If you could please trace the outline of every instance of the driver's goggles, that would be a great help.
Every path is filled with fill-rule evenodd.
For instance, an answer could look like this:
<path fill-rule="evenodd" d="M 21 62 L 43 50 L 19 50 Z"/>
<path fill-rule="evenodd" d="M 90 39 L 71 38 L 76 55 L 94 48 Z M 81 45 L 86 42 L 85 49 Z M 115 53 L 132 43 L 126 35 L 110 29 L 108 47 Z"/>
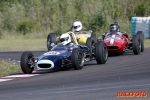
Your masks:
<path fill-rule="evenodd" d="M 60 41 L 60 42 L 67 41 L 68 41 L 69 37 L 65 38 L 61 38 Z"/>
<path fill-rule="evenodd" d="M 73 26 L 74 29 L 76 29 L 80 27 L 80 25 L 78 26 Z"/>

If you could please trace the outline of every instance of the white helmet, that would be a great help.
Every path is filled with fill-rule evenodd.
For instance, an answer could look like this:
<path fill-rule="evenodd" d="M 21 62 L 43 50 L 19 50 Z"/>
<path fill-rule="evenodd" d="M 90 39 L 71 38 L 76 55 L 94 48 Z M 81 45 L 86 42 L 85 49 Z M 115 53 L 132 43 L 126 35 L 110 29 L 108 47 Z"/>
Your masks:
<path fill-rule="evenodd" d="M 77 32 L 82 30 L 82 25 L 81 21 L 77 20 L 78 21 L 73 22 L 72 27 L 74 29 L 72 30 L 76 32 L 77 30 Z"/>
<path fill-rule="evenodd" d="M 66 34 L 62 34 L 60 37 L 60 42 L 64 45 L 65 45 L 71 42 L 71 36 L 69 34 L 65 33 Z"/>

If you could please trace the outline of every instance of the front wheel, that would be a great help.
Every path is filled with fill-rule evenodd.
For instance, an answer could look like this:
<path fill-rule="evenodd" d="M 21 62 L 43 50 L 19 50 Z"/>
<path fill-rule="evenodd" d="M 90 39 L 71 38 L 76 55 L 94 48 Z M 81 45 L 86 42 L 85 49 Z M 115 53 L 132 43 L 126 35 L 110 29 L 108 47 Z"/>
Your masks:
<path fill-rule="evenodd" d="M 84 64 L 84 56 L 82 51 L 80 50 L 82 49 L 76 48 L 74 49 L 73 49 L 71 57 L 72 63 L 73 68 L 76 70 L 82 69 Z"/>
<path fill-rule="evenodd" d="M 33 56 L 32 52 L 24 52 L 21 57 L 21 63 L 20 61 L 21 68 L 24 74 L 31 74 L 32 73 L 34 69 L 34 63 L 35 65 L 34 61 L 35 63 L 34 58 L 34 54 Z"/>
<path fill-rule="evenodd" d="M 98 64 L 105 64 L 108 58 L 108 52 L 106 44 L 102 41 L 98 41 L 96 44 L 96 48 L 95 53 L 96 60 Z"/>

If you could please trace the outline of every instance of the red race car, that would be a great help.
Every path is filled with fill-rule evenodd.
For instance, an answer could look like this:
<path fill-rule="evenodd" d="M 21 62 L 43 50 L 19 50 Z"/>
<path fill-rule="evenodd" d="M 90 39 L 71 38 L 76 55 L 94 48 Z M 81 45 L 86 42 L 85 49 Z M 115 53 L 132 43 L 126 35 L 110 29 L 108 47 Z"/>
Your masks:
<path fill-rule="evenodd" d="M 126 34 L 128 33 L 118 32 L 109 32 L 102 35 L 103 41 L 105 42 L 108 49 L 108 52 L 111 53 L 123 54 L 126 50 L 133 50 L 133 53 L 136 55 L 141 54 L 139 53 L 144 51 L 144 35 L 142 31 L 138 31 L 136 35 L 132 35 L 134 36 L 131 38 Z"/>

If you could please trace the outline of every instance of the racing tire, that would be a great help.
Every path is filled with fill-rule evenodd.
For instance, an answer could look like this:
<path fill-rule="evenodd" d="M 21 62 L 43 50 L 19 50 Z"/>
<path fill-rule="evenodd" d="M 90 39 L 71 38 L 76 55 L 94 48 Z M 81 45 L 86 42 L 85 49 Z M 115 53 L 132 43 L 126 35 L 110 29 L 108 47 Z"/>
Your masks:
<path fill-rule="evenodd" d="M 48 49 L 49 52 L 53 47 L 54 46 L 49 46 Z"/>
<path fill-rule="evenodd" d="M 21 70 L 22 70 L 24 74 L 31 74 L 33 72 L 34 68 L 33 63 L 34 65 L 34 54 L 33 56 L 32 52 L 24 52 L 21 56 L 21 63 L 20 61 Z M 31 68 L 31 66 L 32 66 L 32 67 Z"/>
<path fill-rule="evenodd" d="M 74 49 L 73 49 L 71 57 L 72 65 L 75 70 L 79 70 L 83 68 L 84 64 L 84 55 L 82 51 L 80 50 L 82 49 L 76 48 Z"/>
<path fill-rule="evenodd" d="M 141 48 L 141 44 L 140 46 L 141 43 L 140 42 L 139 35 L 133 35 L 132 39 L 132 43 L 133 51 L 134 55 L 136 55 L 140 54 Z"/>
<path fill-rule="evenodd" d="M 93 39 L 94 38 L 88 37 L 86 41 L 86 45 L 88 48 L 92 48 L 93 44 L 95 43 Z"/>
<path fill-rule="evenodd" d="M 105 43 L 106 42 L 100 41 L 99 40 L 96 44 L 96 48 L 95 53 L 96 62 L 99 64 L 105 64 L 108 58 L 108 52 L 107 47 Z"/>
<path fill-rule="evenodd" d="M 98 40 L 98 36 L 94 33 L 92 33 L 91 35 L 91 39 L 92 37 L 94 41 L 96 44 Z"/>
<path fill-rule="evenodd" d="M 47 48 L 49 52 L 52 48 L 51 43 L 57 44 L 56 43 L 56 34 L 54 33 L 50 33 L 47 37 Z"/>
<path fill-rule="evenodd" d="M 142 31 L 138 31 L 137 34 L 138 36 L 139 34 L 139 37 L 141 45 L 141 52 L 145 51 L 144 50 L 144 35 Z"/>

